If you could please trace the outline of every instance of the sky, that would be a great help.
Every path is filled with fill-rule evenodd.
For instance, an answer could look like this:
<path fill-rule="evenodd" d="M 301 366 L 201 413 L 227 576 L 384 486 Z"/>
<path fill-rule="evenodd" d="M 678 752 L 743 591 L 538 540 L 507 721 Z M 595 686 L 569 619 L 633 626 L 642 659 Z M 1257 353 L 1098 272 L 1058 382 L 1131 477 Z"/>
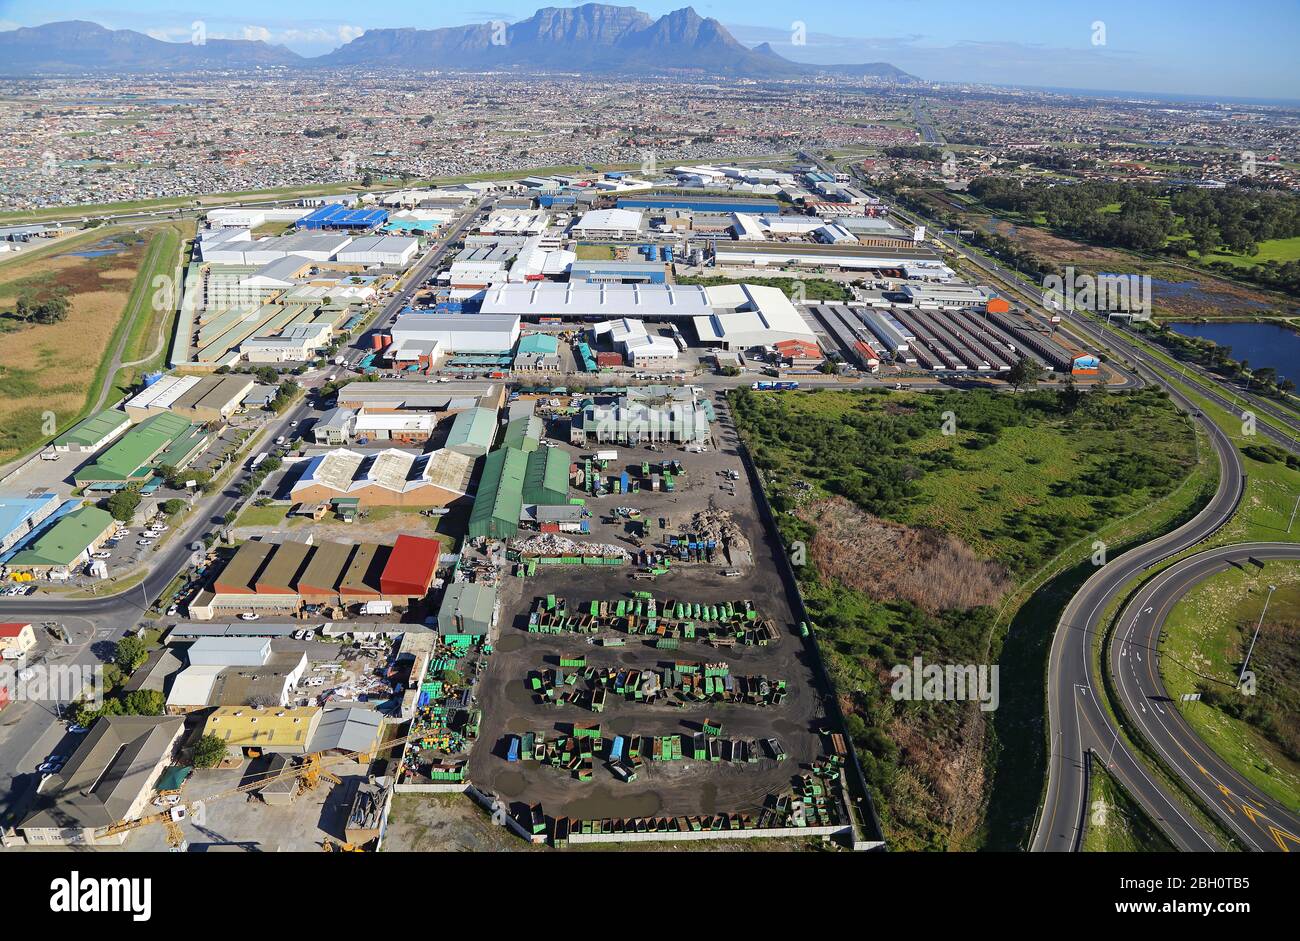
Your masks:
<path fill-rule="evenodd" d="M 923 0 L 704 0 L 692 4 L 700 15 L 716 18 L 748 46 L 768 40 L 780 54 L 799 61 L 826 63 L 889 62 L 925 80 L 1272 99 L 1300 99 L 1300 2 L 1296 0 Z M 64 19 L 87 19 L 108 27 L 137 29 L 161 39 L 188 40 L 195 21 L 202 21 L 209 37 L 261 39 L 285 45 L 304 55 L 323 54 L 370 28 L 411 26 L 429 28 L 499 20 L 510 22 L 529 17 L 538 7 L 576 5 L 552 0 L 402 0 L 370 5 L 340 0 L 225 0 L 217 9 L 175 0 L 141 0 L 123 5 L 97 0 L 0 0 L 0 30 Z M 643 0 L 630 3 L 655 17 L 687 4 Z"/>

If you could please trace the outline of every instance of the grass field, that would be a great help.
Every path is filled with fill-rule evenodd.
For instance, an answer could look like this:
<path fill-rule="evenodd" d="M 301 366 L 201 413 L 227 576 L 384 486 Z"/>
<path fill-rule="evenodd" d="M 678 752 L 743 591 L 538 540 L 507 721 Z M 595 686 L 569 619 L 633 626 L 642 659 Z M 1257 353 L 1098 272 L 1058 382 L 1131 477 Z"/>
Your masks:
<path fill-rule="evenodd" d="M 1121 784 L 1111 776 L 1100 761 L 1094 760 L 1091 765 L 1089 819 L 1086 827 L 1083 848 L 1084 852 L 1173 852 L 1175 848 L 1127 793 Z"/>
<path fill-rule="evenodd" d="M 1297 673 L 1297 629 L 1300 625 L 1300 562 L 1272 561 L 1263 568 L 1229 569 L 1202 582 L 1181 599 L 1167 617 L 1160 668 L 1163 680 L 1185 719 L 1208 746 L 1251 782 L 1293 810 L 1300 809 L 1300 762 L 1294 754 L 1295 730 L 1300 724 L 1295 708 L 1300 699 L 1300 677 Z M 1238 675 L 1271 583 L 1276 587 L 1252 657 L 1252 670 L 1258 678 L 1256 693 L 1249 700 L 1236 690 Z M 1292 753 L 1246 717 L 1273 723 L 1292 743 Z M 1203 692 L 1201 702 L 1180 703 L 1183 694 Z M 1247 715 L 1232 714 L 1240 708 L 1251 709 Z"/>
<path fill-rule="evenodd" d="M 153 230 L 138 234 L 121 226 L 75 236 L 32 251 L 0 267 L 0 311 L 12 311 L 15 301 L 24 294 L 39 296 L 60 290 L 69 300 L 68 314 L 62 322 L 40 325 L 20 323 L 6 316 L 0 324 L 0 461 L 9 461 L 52 436 L 43 416 L 52 411 L 60 431 L 72 425 L 97 399 L 107 371 L 110 351 L 137 320 L 149 320 L 149 277 L 173 264 L 180 237 L 172 230 Z M 73 252 L 111 251 L 91 258 Z"/>
<path fill-rule="evenodd" d="M 578 244 L 575 249 L 575 254 L 578 260 L 595 261 L 604 261 L 613 260 L 615 256 L 614 246 L 602 245 L 592 245 Z"/>
<path fill-rule="evenodd" d="M 1092 573 L 1093 539 L 1104 538 L 1115 551 L 1141 534 L 1166 529 L 1200 506 L 1217 472 L 1200 452 L 1190 423 L 1158 391 L 1095 394 L 1071 408 L 1053 391 L 1011 397 L 992 393 L 887 394 L 826 391 L 764 395 L 733 393 L 737 422 L 764 478 L 786 542 L 810 545 L 813 563 L 795 569 L 889 841 L 898 849 L 971 849 L 993 845 L 986 817 L 995 813 L 1007 834 L 1027 831 L 1041 788 L 1044 641 L 1075 584 Z M 1003 689 L 1014 689 L 991 716 L 968 702 L 894 702 L 888 694 L 890 666 L 917 655 L 929 663 L 1001 663 Z M 854 512 L 875 514 L 849 520 L 848 537 L 808 511 L 837 499 L 852 501 Z M 895 558 L 910 533 L 945 533 L 938 570 L 924 552 Z M 924 571 L 926 585 L 901 598 L 881 572 L 879 555 L 899 569 Z M 876 539 L 864 550 L 852 534 L 878 530 L 877 517 L 905 524 L 894 544 Z M 964 607 L 951 602 L 977 585 L 987 602 Z M 856 579 L 851 572 L 859 559 L 870 578 Z M 946 414 L 953 420 L 952 435 L 943 433 Z"/>
<path fill-rule="evenodd" d="M 1214 252 L 1198 257 L 1203 262 L 1227 262 L 1244 267 L 1253 267 L 1271 261 L 1283 263 L 1300 260 L 1300 236 L 1291 238 L 1266 240 L 1258 244 L 1258 252 L 1254 255 Z"/>

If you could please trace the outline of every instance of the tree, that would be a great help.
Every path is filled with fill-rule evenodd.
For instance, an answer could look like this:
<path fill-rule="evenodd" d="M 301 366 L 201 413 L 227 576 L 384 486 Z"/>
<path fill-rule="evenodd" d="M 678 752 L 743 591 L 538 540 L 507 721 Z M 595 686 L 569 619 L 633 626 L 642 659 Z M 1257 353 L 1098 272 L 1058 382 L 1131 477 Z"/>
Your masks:
<path fill-rule="evenodd" d="M 161 505 L 162 512 L 169 516 L 179 513 L 185 507 L 185 501 L 178 498 L 175 498 L 164 501 Z"/>
<path fill-rule="evenodd" d="M 144 642 L 139 638 L 129 634 L 116 643 L 114 655 L 114 660 L 126 673 L 132 673 L 147 660 L 148 651 Z"/>
<path fill-rule="evenodd" d="M 1016 392 L 1036 385 L 1046 374 L 1045 368 L 1038 362 L 1028 357 L 1022 357 L 1011 368 L 1007 375 L 1007 381 Z"/>
<path fill-rule="evenodd" d="M 133 519 L 141 501 L 141 494 L 135 489 L 124 489 L 113 493 L 105 501 L 104 507 L 117 521 L 128 522 Z"/>
<path fill-rule="evenodd" d="M 164 710 L 165 701 L 161 691 L 140 689 L 128 693 L 122 698 L 124 712 L 129 715 L 153 716 L 162 715 Z"/>
<path fill-rule="evenodd" d="M 201 769 L 215 768 L 226 756 L 227 751 L 225 743 L 218 736 L 211 734 L 206 734 L 197 741 L 193 749 L 192 761 L 195 767 Z"/>

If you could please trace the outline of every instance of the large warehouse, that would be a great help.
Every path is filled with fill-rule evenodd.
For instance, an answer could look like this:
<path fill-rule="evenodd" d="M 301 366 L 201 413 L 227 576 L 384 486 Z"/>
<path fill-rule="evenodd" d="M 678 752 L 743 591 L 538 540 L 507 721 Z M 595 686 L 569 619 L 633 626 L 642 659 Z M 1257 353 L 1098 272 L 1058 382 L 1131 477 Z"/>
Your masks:
<path fill-rule="evenodd" d="M 701 444 L 711 441 L 710 423 L 712 416 L 711 406 L 707 399 L 700 399 L 690 387 L 630 387 L 623 395 L 586 400 L 570 422 L 570 443 L 583 448 L 591 443 L 612 443 L 636 445 L 652 442 L 692 443 Z"/>
<path fill-rule="evenodd" d="M 474 457 L 456 451 L 444 449 L 427 454 L 418 454 L 392 449 L 366 454 L 346 449 L 337 449 L 310 459 L 291 489 L 291 498 L 298 502 L 312 504 L 341 498 L 358 500 L 361 508 L 372 506 L 418 506 L 445 507 L 465 498 L 469 490 L 474 464 Z"/>
<path fill-rule="evenodd" d="M 400 267 L 408 264 L 418 251 L 419 241 L 413 237 L 383 235 L 362 237 L 355 239 L 336 255 L 336 261 L 343 263 Z"/>
<path fill-rule="evenodd" d="M 613 320 L 625 317 L 644 318 L 672 318 L 705 316 L 713 312 L 704 287 L 657 284 L 627 284 L 571 281 L 566 283 L 540 282 L 495 285 L 487 290 L 482 303 L 482 313 L 529 317 L 553 316 L 577 319 Z"/>
<path fill-rule="evenodd" d="M 624 240 L 636 238 L 640 235 L 644 227 L 644 215 L 639 211 L 633 211 L 623 208 L 595 210 L 585 212 L 571 230 L 572 236 L 577 239 L 607 239 Z"/>
<path fill-rule="evenodd" d="M 508 447 L 503 447 L 487 455 L 471 513 L 468 530 L 468 536 L 507 539 L 517 534 L 521 517 L 527 505 L 563 505 L 568 503 L 568 477 L 572 455 L 565 449 L 558 447 L 543 448 L 530 452 Z"/>
<path fill-rule="evenodd" d="M 124 409 L 131 418 L 140 421 L 163 412 L 170 412 L 193 421 L 212 422 L 228 420 L 241 406 L 243 400 L 256 384 L 250 376 L 214 376 L 168 375 L 161 378 L 125 402 Z"/>
<path fill-rule="evenodd" d="M 705 289 L 713 311 L 710 315 L 694 318 L 694 325 L 701 342 L 707 345 L 742 350 L 757 346 L 767 346 L 785 340 L 799 340 L 816 344 L 815 333 L 783 291 L 773 287 L 738 284 L 712 287 Z"/>
<path fill-rule="evenodd" d="M 402 380 L 368 381 L 355 381 L 339 389 L 336 395 L 336 405 L 358 411 L 364 409 L 372 413 L 410 411 L 424 411 L 454 414 L 469 408 L 484 407 L 497 411 L 504 405 L 506 398 L 506 387 L 500 383 L 470 380 L 431 384 L 423 380 Z"/>
<path fill-rule="evenodd" d="M 709 241 L 717 266 L 829 266 L 857 270 L 901 270 L 910 263 L 939 261 L 938 255 L 929 249 L 922 247 L 873 248 L 855 244 L 826 245 L 802 242 Z"/>
<path fill-rule="evenodd" d="M 212 581 L 188 606 L 189 616 L 198 621 L 248 612 L 296 614 L 303 604 L 345 605 L 383 599 L 405 607 L 427 594 L 440 558 L 440 545 L 436 540 L 403 534 L 392 545 L 327 543 L 317 546 L 286 542 L 280 545 L 256 541 L 244 542 Z"/>
<path fill-rule="evenodd" d="M 495 315 L 494 311 L 484 309 L 479 315 L 469 315 L 414 312 L 399 315 L 391 329 L 392 343 L 385 352 L 392 358 L 406 345 L 416 346 L 433 343 L 442 354 L 453 353 L 510 353 L 520 337 L 520 317 L 510 315 Z"/>
<path fill-rule="evenodd" d="M 167 412 L 160 412 L 135 425 L 92 463 L 79 468 L 74 475 L 75 484 L 82 487 L 95 484 L 108 485 L 108 489 L 147 481 L 153 474 L 156 466 L 164 464 L 182 469 L 188 466 L 207 444 L 207 437 L 198 426 L 192 424 L 187 418 Z"/>

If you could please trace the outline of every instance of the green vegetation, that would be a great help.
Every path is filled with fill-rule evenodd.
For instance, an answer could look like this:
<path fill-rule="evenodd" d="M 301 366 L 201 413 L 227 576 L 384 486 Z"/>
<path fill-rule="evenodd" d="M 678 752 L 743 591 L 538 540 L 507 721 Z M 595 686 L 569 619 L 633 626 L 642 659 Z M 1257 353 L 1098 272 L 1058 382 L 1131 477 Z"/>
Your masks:
<path fill-rule="evenodd" d="M 1183 597 L 1166 617 L 1160 672 L 1170 695 L 1193 730 L 1217 754 L 1260 789 L 1292 809 L 1300 809 L 1300 645 L 1300 562 L 1272 561 L 1261 567 L 1231 568 L 1202 582 Z M 1259 633 L 1249 666 L 1256 679 L 1250 696 L 1236 688 L 1246 651 L 1258 624 Z M 1266 614 L 1260 622 L 1269 585 L 1276 586 Z M 1200 693 L 1200 701 L 1182 702 L 1182 695 Z"/>
<path fill-rule="evenodd" d="M 1084 852 L 1172 852 L 1176 849 L 1123 787 L 1105 768 L 1102 760 L 1095 757 L 1091 764 L 1089 817 L 1085 830 L 1083 848 Z"/>
<path fill-rule="evenodd" d="M 148 653 L 147 647 L 141 639 L 131 635 L 127 635 L 117 642 L 114 653 L 114 662 L 124 671 L 129 674 L 133 672 L 147 659 Z"/>
<path fill-rule="evenodd" d="M 707 287 L 741 283 L 780 288 L 788 297 L 795 297 L 800 285 L 805 299 L 833 302 L 846 303 L 854 299 L 849 285 L 823 278 L 766 277 L 735 279 L 718 276 L 683 276 L 676 279 L 677 283 L 683 285 L 695 285 Z"/>
<path fill-rule="evenodd" d="M 134 517 L 142 498 L 138 490 L 129 487 L 113 493 L 103 501 L 104 508 L 117 520 L 121 522 L 130 522 Z"/>
<path fill-rule="evenodd" d="M 731 394 L 736 421 L 761 472 L 785 542 L 795 550 L 806 547 L 807 564 L 795 569 L 890 843 L 900 849 L 969 849 L 985 844 L 989 781 L 1006 756 L 1017 755 L 1031 767 L 1019 776 L 1021 816 L 1031 816 L 1041 777 L 1041 736 L 1022 728 L 1003 739 L 1000 705 L 997 735 L 975 703 L 894 701 L 888 694 L 890 667 L 920 656 L 927 663 L 978 664 L 999 661 L 1006 621 L 1023 633 L 1016 611 L 1032 610 L 1037 627 L 1024 642 L 1038 642 L 1068 596 L 1054 579 L 1026 604 L 1018 586 L 1037 583 L 1054 559 L 1114 527 L 1123 535 L 1167 522 L 1203 497 L 1200 486 L 1183 482 L 1201 471 L 1191 423 L 1157 390 L 1126 393 L 1034 391 L 1015 396 L 987 392 L 906 394 L 826 391 L 766 395 L 742 389 Z M 1042 645 L 1033 653 L 1015 651 L 1021 713 L 1042 713 L 1032 677 L 1042 672 Z M 1072 570 L 1057 577 L 1068 583 L 1078 574 Z"/>
<path fill-rule="evenodd" d="M 1163 188 L 1145 184 L 1086 181 L 1063 187 L 999 177 L 981 177 L 972 182 L 968 191 L 993 211 L 1013 213 L 1029 222 L 1095 244 L 1150 253 L 1162 253 L 1198 260 L 1207 267 L 1272 289 L 1293 294 L 1300 290 L 1300 196 L 1285 191 L 1239 186 L 1216 190 L 1187 187 Z M 1267 254 L 1260 259 L 1261 244 L 1268 246 Z M 1256 260 L 1253 264 L 1240 264 L 1242 258 Z"/>
<path fill-rule="evenodd" d="M 200 769 L 208 769 L 216 767 L 224 760 L 227 751 L 225 743 L 214 734 L 205 734 L 193 745 L 191 757 L 194 767 Z"/>

